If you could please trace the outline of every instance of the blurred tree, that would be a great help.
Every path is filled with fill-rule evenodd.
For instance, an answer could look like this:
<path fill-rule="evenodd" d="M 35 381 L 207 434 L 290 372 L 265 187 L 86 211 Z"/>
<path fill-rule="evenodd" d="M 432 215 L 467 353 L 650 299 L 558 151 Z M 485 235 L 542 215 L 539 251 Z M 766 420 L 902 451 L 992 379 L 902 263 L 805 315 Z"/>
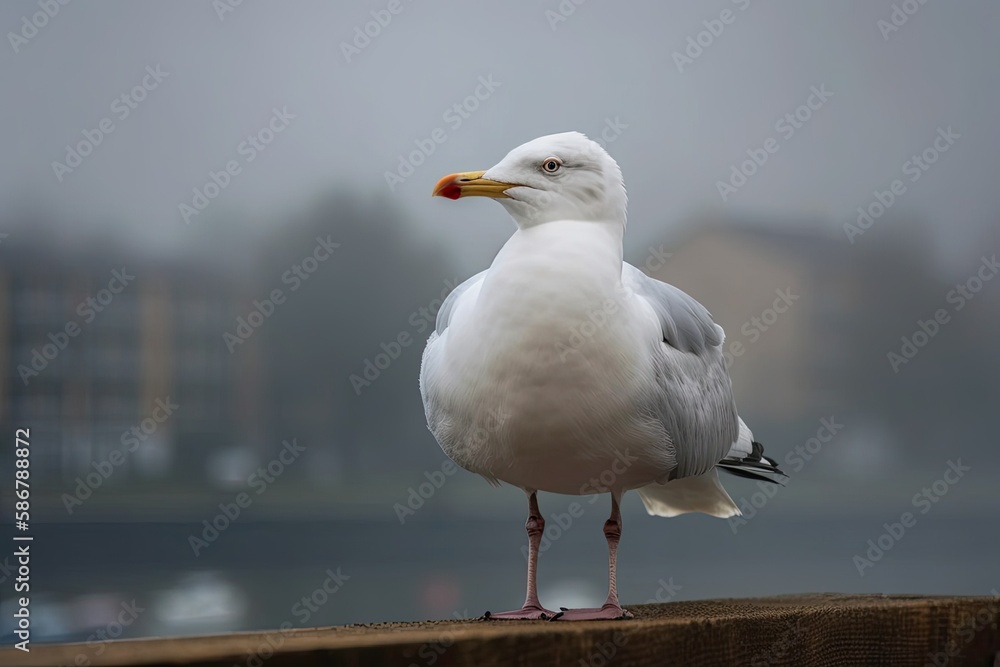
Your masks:
<path fill-rule="evenodd" d="M 327 461 L 331 470 L 339 466 L 345 474 L 422 466 L 440 456 L 425 426 L 417 379 L 423 345 L 433 328 L 433 317 L 442 297 L 454 284 L 456 277 L 444 250 L 414 237 L 400 213 L 382 200 L 363 202 L 348 196 L 332 195 L 298 215 L 265 240 L 258 252 L 260 262 L 254 273 L 260 299 L 281 288 L 286 300 L 261 328 L 266 347 L 265 358 L 271 444 L 291 436 L 323 450 L 316 462 Z M 338 244 L 327 261 L 321 260 L 331 243 Z"/>

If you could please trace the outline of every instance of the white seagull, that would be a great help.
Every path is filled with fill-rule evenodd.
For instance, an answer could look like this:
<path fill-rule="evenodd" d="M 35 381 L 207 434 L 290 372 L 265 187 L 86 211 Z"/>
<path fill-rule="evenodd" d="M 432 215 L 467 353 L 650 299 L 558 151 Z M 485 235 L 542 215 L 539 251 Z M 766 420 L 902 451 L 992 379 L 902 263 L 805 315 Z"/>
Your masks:
<path fill-rule="evenodd" d="M 423 355 L 420 382 L 428 427 L 448 457 L 494 484 L 505 482 L 523 489 L 529 498 L 527 595 L 522 609 L 485 615 L 495 619 L 611 619 L 632 617 L 619 604 L 616 583 L 616 551 L 621 532 L 620 501 L 625 491 L 637 489 L 649 514 L 668 517 L 692 511 L 725 518 L 740 512 L 718 480 L 717 469 L 764 480 L 783 475 L 738 416 L 723 355 L 724 333 L 701 304 L 679 289 L 649 277 L 622 259 L 627 199 L 620 167 L 601 146 L 577 131 L 544 136 L 517 147 L 490 170 L 449 175 L 439 181 L 432 194 L 453 199 L 475 196 L 497 199 L 518 225 L 489 268 L 456 287 L 443 303 Z M 613 508 L 604 529 L 609 549 L 609 594 L 602 608 L 551 611 L 541 606 L 536 593 L 537 552 L 545 523 L 538 507 L 536 491 L 577 495 L 610 492 Z"/>

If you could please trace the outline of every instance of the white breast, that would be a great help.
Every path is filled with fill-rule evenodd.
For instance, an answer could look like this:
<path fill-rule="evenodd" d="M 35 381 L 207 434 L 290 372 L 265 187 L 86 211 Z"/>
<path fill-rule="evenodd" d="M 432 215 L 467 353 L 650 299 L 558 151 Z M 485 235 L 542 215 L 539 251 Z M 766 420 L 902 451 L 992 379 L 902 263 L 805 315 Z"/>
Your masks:
<path fill-rule="evenodd" d="M 635 321 L 648 315 L 637 311 L 633 297 L 622 289 L 620 245 L 608 242 L 607 232 L 594 223 L 565 222 L 517 231 L 498 256 L 477 293 L 471 293 L 458 305 L 446 332 L 428 347 L 424 377 L 429 423 L 443 449 L 464 468 L 517 485 L 563 493 L 589 493 L 586 483 L 603 473 L 627 450 L 632 460 L 626 470 L 617 463 L 617 481 L 632 487 L 663 475 L 665 433 L 636 414 L 634 396 L 642 392 L 649 377 L 649 345 L 656 344 Z"/>

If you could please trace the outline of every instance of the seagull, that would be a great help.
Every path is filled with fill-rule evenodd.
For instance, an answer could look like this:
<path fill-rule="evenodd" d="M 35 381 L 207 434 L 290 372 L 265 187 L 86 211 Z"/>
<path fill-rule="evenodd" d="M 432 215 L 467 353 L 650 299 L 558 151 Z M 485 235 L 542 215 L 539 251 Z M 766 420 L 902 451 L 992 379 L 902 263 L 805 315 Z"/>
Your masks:
<path fill-rule="evenodd" d="M 458 285 L 443 302 L 421 360 L 420 388 L 429 429 L 449 459 L 497 486 L 503 481 L 527 493 L 529 546 L 526 599 L 521 609 L 484 615 L 499 620 L 595 620 L 633 617 L 618 602 L 615 559 L 622 530 L 620 503 L 625 491 L 636 489 L 650 515 L 669 517 L 694 511 L 725 518 L 741 513 L 719 481 L 718 470 L 771 481 L 784 475 L 738 415 L 723 354 L 724 331 L 698 301 L 674 286 L 655 280 L 622 259 L 627 200 L 621 169 L 602 146 L 576 131 L 539 137 L 514 149 L 489 170 L 451 174 L 439 180 L 432 194 L 447 198 L 488 197 L 502 204 L 518 227 L 487 269 Z M 609 550 L 609 594 L 601 608 L 550 611 L 540 604 L 536 588 L 537 558 L 545 521 L 538 507 L 537 491 L 574 495 L 611 494 L 611 515 L 603 527 Z"/>

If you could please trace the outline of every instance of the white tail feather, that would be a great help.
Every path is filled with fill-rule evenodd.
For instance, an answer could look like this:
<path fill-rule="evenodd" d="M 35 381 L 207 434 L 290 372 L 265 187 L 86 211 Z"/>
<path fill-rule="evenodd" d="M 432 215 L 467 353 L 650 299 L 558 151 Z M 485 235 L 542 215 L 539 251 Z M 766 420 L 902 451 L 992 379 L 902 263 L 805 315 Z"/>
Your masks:
<path fill-rule="evenodd" d="M 690 512 L 699 512 L 722 518 L 740 515 L 740 511 L 719 481 L 718 472 L 714 469 L 704 475 L 681 478 L 661 484 L 653 484 L 637 489 L 649 515 L 671 517 Z"/>

